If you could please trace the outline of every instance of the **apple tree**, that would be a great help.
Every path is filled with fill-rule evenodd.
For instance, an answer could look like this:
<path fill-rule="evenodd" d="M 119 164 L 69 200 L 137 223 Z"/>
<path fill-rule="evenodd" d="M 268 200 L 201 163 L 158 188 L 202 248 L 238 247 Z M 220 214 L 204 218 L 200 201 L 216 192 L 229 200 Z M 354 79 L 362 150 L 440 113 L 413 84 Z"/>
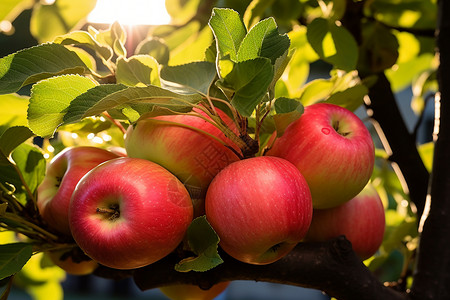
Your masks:
<path fill-rule="evenodd" d="M 217 133 L 204 129 L 195 129 L 229 151 L 240 160 L 264 156 L 275 138 L 282 137 L 288 126 L 301 118 L 309 106 L 319 103 L 336 105 L 357 113 L 369 129 L 376 148 L 374 165 L 370 180 L 383 202 L 386 224 L 383 241 L 374 255 L 362 262 L 344 235 L 317 242 L 301 241 L 286 255 L 273 263 L 258 265 L 237 261 L 219 247 L 219 237 L 200 211 L 188 228 L 184 242 L 161 259 L 146 266 L 125 270 L 95 265 L 94 275 L 111 279 L 132 278 L 141 290 L 188 283 L 206 290 L 217 284 L 237 280 L 256 280 L 318 289 L 337 299 L 450 299 L 449 277 L 450 151 L 449 97 L 450 65 L 450 4 L 443 0 L 297 0 L 197 1 L 165 0 L 173 21 L 169 25 L 129 27 L 116 22 L 107 26 L 86 23 L 85 18 L 94 7 L 95 1 L 33 1 L 15 0 L 0 3 L 0 28 L 4 31 L 22 11 L 31 11 L 30 31 L 37 42 L 0 57 L 0 278 L 3 289 L 2 299 L 6 299 L 13 283 L 26 288 L 37 298 L 49 288 L 63 294 L 59 282 L 65 274 L 52 264 L 44 253 L 62 251 L 75 262 L 89 261 L 73 239 L 50 226 L 38 207 L 39 187 L 44 180 L 50 160 L 67 148 L 85 146 L 116 150 L 126 146 L 126 135 L 139 121 L 154 117 L 155 123 L 193 129 L 193 124 L 174 121 L 177 116 L 194 116 L 212 124 Z M 398 105 L 397 92 L 412 86 L 411 106 L 416 115 L 416 125 L 409 129 Z M 417 135 L 430 101 L 434 101 L 434 127 L 428 143 L 419 143 Z M 180 152 L 188 146 L 181 135 L 171 139 Z M 172 171 L 189 188 L 195 174 L 181 175 Z M 191 197 L 204 198 L 204 190 L 191 190 Z M 142 151 L 139 136 L 132 150 Z M 325 71 L 317 79 L 312 72 L 318 68 Z M 210 153 L 197 159 L 211 159 Z M 117 210 L 108 217 L 117 218 Z M 187 151 L 181 158 L 190 158 Z"/>

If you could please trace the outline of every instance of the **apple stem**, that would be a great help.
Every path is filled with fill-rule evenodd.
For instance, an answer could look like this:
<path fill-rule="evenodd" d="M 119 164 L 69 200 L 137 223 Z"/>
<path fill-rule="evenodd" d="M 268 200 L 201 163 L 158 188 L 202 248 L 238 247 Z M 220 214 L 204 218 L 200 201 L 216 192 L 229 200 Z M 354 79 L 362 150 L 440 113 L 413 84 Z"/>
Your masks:
<path fill-rule="evenodd" d="M 344 137 L 350 134 L 350 132 L 343 132 L 339 130 L 342 129 L 338 126 L 340 125 L 339 121 L 335 121 L 333 124 L 333 127 L 336 132 L 342 136 L 344 136 Z"/>
<path fill-rule="evenodd" d="M 120 211 L 119 211 L 118 207 L 111 207 L 109 208 L 98 208 L 97 207 L 96 212 L 104 215 L 107 216 L 108 219 L 111 220 L 117 219 L 120 215 Z"/>

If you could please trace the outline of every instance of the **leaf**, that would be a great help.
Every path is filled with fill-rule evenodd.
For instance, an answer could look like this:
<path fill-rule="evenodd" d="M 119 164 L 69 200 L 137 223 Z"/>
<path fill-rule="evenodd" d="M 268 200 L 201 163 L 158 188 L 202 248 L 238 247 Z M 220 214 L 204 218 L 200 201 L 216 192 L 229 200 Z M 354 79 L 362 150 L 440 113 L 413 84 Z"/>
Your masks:
<path fill-rule="evenodd" d="M 229 55 L 231 60 L 236 61 L 237 59 L 237 54 L 241 43 L 247 33 L 245 26 L 239 15 L 236 11 L 229 9 L 214 8 L 210 19 L 209 24 L 214 34 L 221 57 Z"/>
<path fill-rule="evenodd" d="M 187 238 L 190 249 L 196 256 L 183 259 L 179 263 L 175 265 L 175 270 L 181 272 L 190 272 L 188 271 L 204 272 L 209 270 L 224 262 L 223 261 L 218 253 L 218 248 L 219 238 L 204 215 L 193 220 L 188 229 L 187 234 Z"/>
<path fill-rule="evenodd" d="M 257 59 L 236 63 L 233 69 L 224 79 L 225 86 L 232 87 L 235 91 L 234 95 L 231 102 L 234 106 L 243 116 L 248 117 L 250 116 L 255 108 L 262 100 L 267 93 L 274 75 L 273 67 L 269 59 L 265 58 L 257 58 Z"/>
<path fill-rule="evenodd" d="M 366 72 L 375 73 L 380 72 L 393 66 L 396 62 L 399 55 L 398 49 L 399 45 L 398 41 L 394 34 L 385 26 L 376 22 L 371 22 L 364 25 L 362 29 L 363 42 L 360 47 L 360 58 L 358 62 L 358 69 Z"/>
<path fill-rule="evenodd" d="M 125 46 L 126 38 L 126 33 L 124 29 L 118 22 L 114 22 L 107 30 L 98 31 L 92 27 L 88 27 L 88 31 L 94 38 L 99 44 L 112 48 L 114 52 L 117 56 L 121 56 L 126 57 L 126 50 Z"/>
<path fill-rule="evenodd" d="M 29 97 L 21 96 L 17 94 L 7 94 L 5 95 L 0 95 L 0 134 L 2 134 L 4 130 L 1 129 L 2 127 L 6 129 L 6 128 L 14 126 L 27 126 L 27 115 L 28 101 Z"/>
<path fill-rule="evenodd" d="M 42 151 L 36 146 L 29 144 L 24 143 L 20 145 L 12 152 L 11 156 L 18 168 L 21 173 L 21 176 L 24 180 L 31 192 L 34 193 L 38 186 L 42 181 L 45 175 L 46 166 L 46 162 L 43 155 Z M 22 188 L 21 185 L 19 191 Z"/>
<path fill-rule="evenodd" d="M 22 268 L 31 257 L 32 253 L 32 248 L 31 244 L 25 243 L 13 243 L 7 244 L 0 245 L 0 280 L 13 275 L 21 270 Z"/>
<path fill-rule="evenodd" d="M 71 104 L 65 117 L 63 122 L 74 122 L 86 117 L 102 114 L 102 112 L 117 108 L 121 109 L 130 105 L 138 105 L 143 104 L 148 111 L 154 106 L 169 107 L 176 110 L 188 107 L 192 107 L 192 105 L 201 101 L 201 96 L 198 94 L 182 95 L 160 87 L 150 85 L 145 87 L 127 87 L 123 85 L 102 85 L 88 91 L 84 94 L 79 96 Z"/>
<path fill-rule="evenodd" d="M 316 18 L 307 26 L 307 38 L 312 47 L 320 57 L 322 59 L 332 64 L 337 68 L 347 71 L 355 70 L 358 59 L 358 46 L 352 35 L 343 26 L 339 26 L 334 23 L 322 18 Z"/>
<path fill-rule="evenodd" d="M 0 137 L 0 150 L 5 156 L 9 156 L 12 151 L 21 144 L 33 136 L 33 132 L 27 127 L 23 126 L 14 126 L 6 130 Z"/>
<path fill-rule="evenodd" d="M 289 49 L 290 43 L 289 37 L 286 35 L 280 35 L 278 31 L 277 24 L 273 18 L 268 18 L 261 21 L 251 28 L 242 41 L 237 54 L 237 61 L 240 62 L 253 59 L 259 57 L 265 57 L 270 59 L 273 65 L 276 59 L 281 56 Z"/>
<path fill-rule="evenodd" d="M 317 102 L 323 100 L 328 97 L 334 87 L 334 83 L 332 81 L 325 79 L 316 79 L 311 81 L 303 87 L 299 98 L 302 104 L 306 106 Z"/>
<path fill-rule="evenodd" d="M 76 54 L 61 45 L 55 44 L 45 44 L 28 48 L 7 56 L 0 59 L 0 94 L 6 94 L 16 92 L 23 86 L 34 83 L 40 80 L 50 77 L 65 74 L 82 74 L 88 72 L 88 68 Z"/>
<path fill-rule="evenodd" d="M 160 86 L 160 80 L 158 72 L 159 69 L 157 61 L 152 57 L 148 55 L 136 55 L 129 58 L 122 58 L 122 57 L 117 60 L 117 66 L 116 75 L 117 83 L 121 83 L 130 86 L 138 86 L 155 85 Z"/>
<path fill-rule="evenodd" d="M 53 40 L 56 36 L 65 34 L 73 29 L 84 19 L 85 19 L 90 12 L 94 7 L 96 1 L 88 0 L 78 0 L 76 1 L 68 0 L 53 1 L 51 5 L 41 2 L 36 3 L 34 7 L 30 22 L 30 30 L 33 36 L 41 43 Z"/>
<path fill-rule="evenodd" d="M 112 94 L 127 88 L 127 86 L 120 84 L 108 84 L 96 86 L 77 96 L 71 101 L 69 106 L 63 118 L 63 124 L 68 124 L 78 122 L 82 120 L 85 113 L 89 109 L 102 99 Z"/>
<path fill-rule="evenodd" d="M 30 101 L 28 112 L 29 127 L 36 135 L 44 137 L 49 137 L 53 135 L 57 127 L 63 123 L 63 118 L 72 100 L 81 94 L 94 87 L 95 83 L 91 79 L 77 75 L 65 75 L 54 77 L 41 81 L 32 87 Z"/>
<path fill-rule="evenodd" d="M 0 2 L 0 21 L 4 21 L 3 20 L 12 22 L 22 11 L 32 6 L 33 4 L 33 0 L 4 0 Z"/>
<path fill-rule="evenodd" d="M 197 92 L 206 95 L 209 93 L 209 89 L 217 75 L 216 68 L 214 63 L 206 62 L 194 62 L 183 65 L 173 66 L 167 66 L 163 67 L 160 74 L 161 78 L 167 81 L 173 82 L 192 89 L 191 93 L 192 92 Z"/>
<path fill-rule="evenodd" d="M 422 144 L 418 146 L 418 150 L 424 164 L 427 170 L 431 173 L 432 169 L 434 152 L 434 144 L 433 142 L 429 142 L 429 143 Z"/>
<path fill-rule="evenodd" d="M 365 85 L 359 84 L 342 91 L 339 91 L 331 95 L 325 102 L 335 104 L 346 108 L 351 111 L 354 111 L 364 103 L 363 99 L 368 93 L 368 89 Z"/>
<path fill-rule="evenodd" d="M 94 38 L 91 34 L 85 31 L 74 31 L 67 34 L 56 37 L 53 41 L 53 43 L 64 45 L 85 45 L 94 50 L 105 60 L 110 60 L 113 54 L 110 47 L 102 45 L 97 41 Z"/>
<path fill-rule="evenodd" d="M 265 10 L 270 7 L 275 0 L 254 0 L 250 2 L 245 11 L 243 19 L 246 26 L 249 28 L 253 27 L 260 19 L 260 15 L 264 15 Z"/>
<path fill-rule="evenodd" d="M 286 98 L 282 97 L 276 99 L 274 103 L 276 113 L 273 117 L 277 133 L 277 137 L 282 136 L 285 130 L 291 123 L 300 118 L 304 111 L 304 107 L 298 100 L 294 99 Z"/>
<path fill-rule="evenodd" d="M 135 54 L 144 54 L 149 55 L 155 58 L 160 65 L 167 65 L 169 61 L 170 55 L 170 51 L 166 43 L 161 39 L 157 37 L 152 37 L 145 39 L 136 46 Z"/>

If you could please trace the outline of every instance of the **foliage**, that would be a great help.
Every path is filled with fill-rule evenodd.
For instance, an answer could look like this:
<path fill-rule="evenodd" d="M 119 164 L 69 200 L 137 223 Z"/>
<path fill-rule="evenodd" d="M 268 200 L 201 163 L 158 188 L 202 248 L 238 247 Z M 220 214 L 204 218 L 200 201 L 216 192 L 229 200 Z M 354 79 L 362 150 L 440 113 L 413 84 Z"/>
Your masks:
<path fill-rule="evenodd" d="M 385 1 L 353 1 L 353 6 L 362 6 L 363 15 L 357 21 L 362 23 L 360 35 L 356 35 L 347 16 L 351 1 L 265 0 L 245 1 L 245 6 L 237 1 L 167 1 L 174 24 L 147 28 L 149 33 L 132 54 L 126 47 L 129 30 L 116 22 L 104 31 L 82 24 L 96 1 L 84 0 L 82 5 L 73 1 L 57 0 L 51 5 L 25 0 L 11 0 L 0 3 L 0 20 L 13 21 L 23 9 L 32 8 L 31 33 L 40 43 L 0 58 L 0 227 L 2 231 L 19 233 L 22 240 L 2 242 L 0 270 L 3 278 L 28 276 L 21 269 L 34 253 L 60 247 L 67 242 L 48 230 L 39 218 L 36 208 L 36 189 L 45 174 L 45 163 L 57 152 L 70 145 L 94 144 L 104 148 L 123 145 L 123 129 L 148 115 L 188 113 L 193 108 L 202 109 L 248 156 L 262 153 L 268 138 L 275 130 L 280 136 L 288 125 L 302 114 L 303 107 L 318 102 L 327 102 L 362 111 L 376 74 L 385 72 L 395 92 L 412 85 L 414 110 L 419 116 L 423 113 L 427 96 L 437 90 L 436 75 L 437 62 L 434 54 L 433 39 L 427 31 L 433 31 L 436 23 L 436 4 L 433 0 Z M 372 181 L 382 197 L 386 208 L 387 228 L 384 242 L 379 252 L 364 263 L 384 281 L 406 280 L 412 271 L 418 236 L 415 210 L 404 184 L 391 167 L 390 156 L 378 143 L 377 162 Z M 206 246 L 194 236 L 209 226 L 198 219 L 192 225 L 189 245 L 195 256 L 186 258 L 177 265 L 178 270 L 206 271 L 222 262 L 217 252 L 217 236 L 212 232 Z M 240 127 L 239 136 L 225 129 L 212 105 L 226 109 L 239 125 L 245 118 L 248 125 Z M 432 159 L 432 143 L 420 150 L 425 164 L 429 166 Z M 325 66 L 328 73 L 315 80 L 309 70 L 317 66 Z M 42 148 L 33 144 L 37 137 L 42 141 Z M 258 150 L 254 150 L 249 140 L 257 142 Z"/>

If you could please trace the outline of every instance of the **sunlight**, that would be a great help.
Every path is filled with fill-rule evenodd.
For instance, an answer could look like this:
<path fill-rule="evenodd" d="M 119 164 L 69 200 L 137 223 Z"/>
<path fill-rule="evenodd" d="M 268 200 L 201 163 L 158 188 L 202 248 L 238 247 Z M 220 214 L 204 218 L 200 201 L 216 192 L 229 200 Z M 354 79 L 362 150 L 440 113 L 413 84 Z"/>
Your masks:
<path fill-rule="evenodd" d="M 95 23 L 103 23 L 110 24 L 116 21 L 123 25 L 158 25 L 170 23 L 170 17 L 165 7 L 165 1 L 163 0 L 98 0 L 96 6 L 88 17 L 88 22 Z"/>

